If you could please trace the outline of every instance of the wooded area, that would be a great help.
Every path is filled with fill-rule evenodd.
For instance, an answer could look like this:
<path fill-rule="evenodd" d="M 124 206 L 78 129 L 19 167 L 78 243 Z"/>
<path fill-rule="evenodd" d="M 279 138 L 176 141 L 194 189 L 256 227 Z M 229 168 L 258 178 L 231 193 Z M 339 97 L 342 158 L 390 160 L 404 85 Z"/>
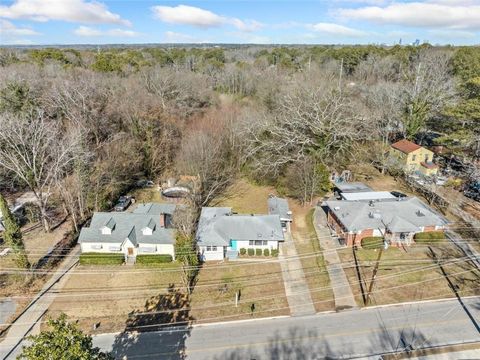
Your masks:
<path fill-rule="evenodd" d="M 329 169 L 343 170 L 349 164 L 367 162 L 385 170 L 390 165 L 384 151 L 390 142 L 404 137 L 413 139 L 431 130 L 440 134 L 436 141 L 446 144 L 463 157 L 477 160 L 480 156 L 480 49 L 476 47 L 435 47 L 425 44 L 420 46 L 272 47 L 243 46 L 191 48 L 187 47 L 104 48 L 94 49 L 1 49 L 0 57 L 0 190 L 27 189 L 38 199 L 39 215 L 47 232 L 50 227 L 50 208 L 61 208 L 71 219 L 75 230 L 95 211 L 110 208 L 117 197 L 132 188 L 139 179 L 160 180 L 176 175 L 198 176 L 199 186 L 193 201 L 198 206 L 206 206 L 240 174 L 256 181 L 275 185 L 282 192 L 306 203 L 328 188 Z"/>

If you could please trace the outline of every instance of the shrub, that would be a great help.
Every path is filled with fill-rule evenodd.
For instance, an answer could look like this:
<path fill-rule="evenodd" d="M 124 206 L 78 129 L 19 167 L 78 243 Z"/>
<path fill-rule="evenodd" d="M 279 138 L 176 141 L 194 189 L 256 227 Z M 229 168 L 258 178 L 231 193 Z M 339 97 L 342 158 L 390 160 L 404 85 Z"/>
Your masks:
<path fill-rule="evenodd" d="M 261 256 L 262 254 L 262 249 L 258 248 L 256 249 L 255 250 L 255 255 L 257 256 Z"/>
<path fill-rule="evenodd" d="M 123 264 L 124 260 L 124 255 L 122 254 L 98 253 L 92 252 L 90 253 L 84 253 L 80 255 L 79 262 L 82 265 L 119 265 Z"/>
<path fill-rule="evenodd" d="M 365 249 L 378 249 L 384 246 L 383 239 L 382 237 L 372 236 L 370 237 L 366 237 L 362 238 L 361 243 L 362 248 Z"/>
<path fill-rule="evenodd" d="M 255 252 L 255 250 L 251 248 L 248 249 L 248 254 L 249 256 L 253 256 Z"/>
<path fill-rule="evenodd" d="M 246 250 L 245 248 L 241 248 L 240 250 L 240 254 L 243 255 L 245 255 L 247 251 Z"/>
<path fill-rule="evenodd" d="M 430 232 L 426 232 L 418 233 L 414 235 L 414 239 L 415 241 L 420 243 L 425 242 L 425 243 L 432 242 L 437 242 L 442 241 L 446 239 L 445 234 L 443 231 L 432 231 Z"/>
<path fill-rule="evenodd" d="M 266 256 L 270 256 L 270 251 L 268 248 L 263 250 L 263 255 Z"/>
<path fill-rule="evenodd" d="M 271 252 L 271 256 L 276 257 L 278 257 L 279 253 L 278 249 L 272 249 Z"/>
<path fill-rule="evenodd" d="M 137 255 L 136 259 L 136 263 L 141 264 L 152 264 L 169 263 L 173 260 L 171 255 L 167 254 L 158 254 L 156 255 L 150 254 L 146 255 Z"/>

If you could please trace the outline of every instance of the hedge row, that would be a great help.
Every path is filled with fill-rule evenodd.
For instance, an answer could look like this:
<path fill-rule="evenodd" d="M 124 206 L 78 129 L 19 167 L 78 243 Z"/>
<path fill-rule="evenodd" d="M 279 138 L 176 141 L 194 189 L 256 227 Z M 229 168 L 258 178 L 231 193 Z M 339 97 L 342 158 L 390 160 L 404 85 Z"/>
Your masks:
<path fill-rule="evenodd" d="M 365 237 L 361 239 L 361 245 L 363 249 L 378 249 L 384 246 L 383 237 L 373 236 L 369 236 L 371 237 Z"/>
<path fill-rule="evenodd" d="M 141 264 L 152 264 L 169 263 L 173 261 L 173 259 L 171 255 L 167 254 L 161 254 L 155 255 L 149 254 L 147 255 L 137 255 L 136 259 L 136 263 Z"/>
<path fill-rule="evenodd" d="M 91 252 L 93 253 L 84 253 L 80 255 L 79 262 L 82 265 L 119 265 L 124 263 L 124 255 L 122 254 L 98 253 Z"/>
<path fill-rule="evenodd" d="M 249 248 L 250 249 L 241 248 L 240 251 L 240 255 L 244 255 L 248 254 L 250 256 L 271 256 L 269 255 L 276 257 L 278 256 L 278 250 L 274 249 L 271 250 L 267 248 L 268 249 L 264 249 L 256 248 L 257 249 Z"/>
<path fill-rule="evenodd" d="M 424 242 L 437 242 L 442 241 L 446 239 L 445 234 L 443 231 L 433 231 L 429 232 L 424 232 L 415 234 L 414 237 L 415 242 L 421 243 Z"/>

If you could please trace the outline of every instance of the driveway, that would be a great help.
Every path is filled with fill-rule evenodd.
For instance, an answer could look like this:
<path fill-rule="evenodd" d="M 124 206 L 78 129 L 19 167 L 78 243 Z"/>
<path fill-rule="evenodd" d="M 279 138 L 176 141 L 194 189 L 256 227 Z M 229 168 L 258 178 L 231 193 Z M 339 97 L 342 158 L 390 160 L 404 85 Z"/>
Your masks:
<path fill-rule="evenodd" d="M 301 261 L 298 257 L 298 254 L 290 232 L 285 232 L 285 242 L 280 245 L 279 259 L 281 267 L 285 290 L 290 310 L 291 316 L 299 316 L 313 314 L 315 313 L 315 309 L 305 277 Z"/>
<path fill-rule="evenodd" d="M 335 308 L 339 310 L 358 307 L 357 305 L 347 278 L 342 266 L 341 261 L 336 250 L 339 246 L 338 242 L 331 237 L 330 231 L 327 225 L 327 220 L 326 215 L 322 208 L 317 206 L 314 213 L 314 225 L 320 245 L 324 252 L 324 256 L 334 295 L 335 301 Z"/>

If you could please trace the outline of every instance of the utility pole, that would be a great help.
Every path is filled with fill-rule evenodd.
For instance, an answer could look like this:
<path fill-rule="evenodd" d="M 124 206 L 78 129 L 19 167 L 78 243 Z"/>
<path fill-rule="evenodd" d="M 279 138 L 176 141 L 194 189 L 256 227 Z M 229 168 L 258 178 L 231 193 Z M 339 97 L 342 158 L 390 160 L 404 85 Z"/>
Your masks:
<path fill-rule="evenodd" d="M 365 303 L 366 307 L 368 305 L 370 300 L 371 294 L 373 290 L 374 284 L 378 270 L 379 265 L 381 257 L 383 253 L 384 247 L 382 247 L 379 252 L 374 269 L 372 274 L 372 278 L 367 292 Z"/>
<path fill-rule="evenodd" d="M 374 285 L 380 262 L 384 249 L 386 249 L 388 245 L 385 241 L 385 233 L 382 234 L 383 241 L 383 245 L 380 249 L 373 271 L 372 276 L 369 287 L 367 293 L 365 303 L 367 307 L 370 301 L 372 290 L 373 292 Z M 381 229 L 378 230 L 382 233 Z"/>
<path fill-rule="evenodd" d="M 344 60 L 342 57 L 341 61 L 339 75 L 339 81 L 338 86 L 340 94 L 341 94 L 341 86 L 343 71 L 343 64 Z"/>

